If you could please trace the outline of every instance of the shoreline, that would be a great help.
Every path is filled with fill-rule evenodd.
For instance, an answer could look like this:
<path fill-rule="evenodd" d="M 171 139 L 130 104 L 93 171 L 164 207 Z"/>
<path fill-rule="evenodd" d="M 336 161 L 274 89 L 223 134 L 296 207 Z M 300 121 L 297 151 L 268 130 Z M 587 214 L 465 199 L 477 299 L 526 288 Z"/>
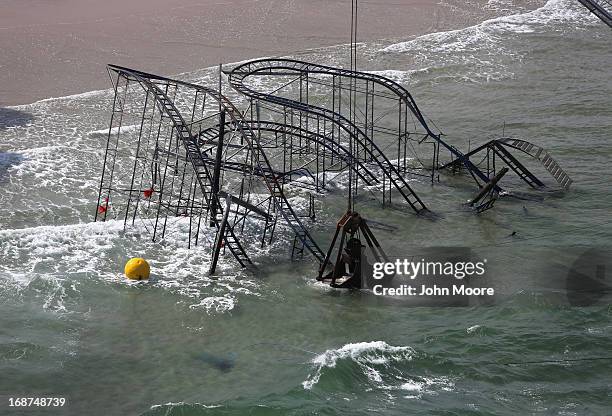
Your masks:
<path fill-rule="evenodd" d="M 58 5 L 48 5 L 37 0 L 8 0 L 0 17 L 0 47 L 5 53 L 4 63 L 0 65 L 0 107 L 25 105 L 44 100 L 65 97 L 108 88 L 105 64 L 112 63 L 170 76 L 216 66 L 219 62 L 230 63 L 267 56 L 280 56 L 348 43 L 349 3 L 318 0 L 313 4 L 306 5 L 288 0 L 227 0 L 223 2 L 188 0 L 146 0 L 111 0 L 102 7 L 92 0 L 66 0 Z M 481 1 L 478 6 L 461 4 L 458 0 L 445 5 L 421 0 L 410 0 L 400 5 L 392 0 L 379 0 L 374 3 L 360 2 L 358 42 L 368 42 L 389 39 L 405 39 L 430 33 L 464 28 L 500 14 Z"/>

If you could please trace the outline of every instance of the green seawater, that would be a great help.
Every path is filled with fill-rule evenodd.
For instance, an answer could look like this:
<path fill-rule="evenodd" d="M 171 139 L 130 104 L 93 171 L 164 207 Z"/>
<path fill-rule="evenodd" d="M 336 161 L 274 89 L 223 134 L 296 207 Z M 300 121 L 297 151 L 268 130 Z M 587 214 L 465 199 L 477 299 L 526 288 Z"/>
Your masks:
<path fill-rule="evenodd" d="M 606 293 L 586 307 L 571 306 L 565 293 L 568 269 L 580 251 L 590 247 L 606 249 L 611 243 L 612 69 L 612 31 L 571 0 L 551 0 L 536 11 L 522 10 L 508 2 L 506 16 L 458 31 L 434 33 L 414 39 L 368 42 L 359 47 L 359 68 L 389 76 L 407 87 L 421 108 L 456 147 L 467 149 L 501 135 L 521 137 L 546 148 L 574 180 L 570 192 L 526 200 L 503 198 L 487 213 L 479 216 L 460 208 L 474 193 L 474 185 L 465 177 L 441 175 L 439 183 L 417 180 L 413 186 L 441 218 L 433 222 L 371 204 L 363 204 L 363 215 L 395 227 L 394 231 L 375 229 L 380 241 L 397 253 L 410 255 L 427 246 L 467 247 L 494 266 L 494 285 L 498 294 L 492 303 L 475 299 L 460 307 L 416 306 L 407 301 L 382 299 L 367 292 L 336 291 L 314 282 L 315 268 L 310 260 L 289 262 L 290 235 L 254 258 L 260 267 L 254 272 L 240 271 L 232 261 L 223 260 L 218 280 L 206 277 L 209 252 L 170 244 L 152 244 L 145 232 L 123 232 L 123 221 L 93 222 L 112 91 L 98 91 L 1 110 L 0 139 L 0 415 L 375 415 L 608 415 L 612 413 L 612 360 L 582 360 L 612 356 L 612 309 Z M 325 245 L 343 205 L 343 194 L 330 192 L 321 205 L 314 233 Z M 126 259 L 138 255 L 150 260 L 153 273 L 150 283 L 126 283 L 120 272 Z M 298 59 L 343 66 L 347 64 L 348 48 L 340 46 L 299 53 Z M 63 408 L 9 408 L 9 397 L 66 397 L 67 403 Z M 202 69 L 184 77 L 215 86 L 216 69 Z"/>

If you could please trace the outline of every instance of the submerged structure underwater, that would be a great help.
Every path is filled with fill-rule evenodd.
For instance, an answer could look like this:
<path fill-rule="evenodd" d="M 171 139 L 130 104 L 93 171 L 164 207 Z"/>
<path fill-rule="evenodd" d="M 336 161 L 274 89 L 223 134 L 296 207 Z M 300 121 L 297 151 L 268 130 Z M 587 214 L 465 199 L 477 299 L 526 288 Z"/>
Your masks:
<path fill-rule="evenodd" d="M 355 205 L 376 203 L 413 214 L 425 221 L 436 219 L 436 209 L 410 185 L 413 180 L 440 181 L 440 174 L 466 173 L 481 191 L 468 205 L 476 214 L 491 208 L 500 195 L 521 195 L 509 187 L 517 184 L 503 179 L 508 171 L 531 189 L 560 192 L 569 189 L 572 179 L 543 148 L 522 139 L 504 137 L 488 141 L 465 153 L 450 143 L 423 114 L 411 94 L 397 82 L 381 75 L 287 59 L 260 59 L 241 64 L 224 71 L 231 86 L 247 104 L 241 109 L 223 93 L 221 67 L 217 89 L 113 65 L 108 66 L 115 93 L 94 220 L 123 219 L 125 228 L 141 220 L 155 241 L 161 241 L 170 233 L 181 233 L 188 246 L 210 245 L 212 260 L 209 272 L 214 274 L 220 253 L 227 252 L 244 268 L 252 265 L 249 249 L 255 241 L 262 247 L 272 244 L 279 235 L 277 228 L 284 227 L 293 235 L 292 258 L 308 252 L 319 264 L 319 278 L 336 287 L 360 287 L 355 282 L 346 285 L 337 283 L 343 248 L 362 235 L 377 257 L 386 255 L 358 212 Z M 347 208 L 329 250 L 324 251 L 308 226 L 316 219 L 315 201 L 337 187 L 338 178 L 344 178 Z M 330 261 L 339 231 L 343 231 L 336 262 Z M 207 227 L 215 229 L 215 240 L 204 240 L 202 230 Z M 535 168 L 528 168 L 526 161 L 535 161 Z M 543 179 L 542 173 L 549 173 L 553 180 Z"/>

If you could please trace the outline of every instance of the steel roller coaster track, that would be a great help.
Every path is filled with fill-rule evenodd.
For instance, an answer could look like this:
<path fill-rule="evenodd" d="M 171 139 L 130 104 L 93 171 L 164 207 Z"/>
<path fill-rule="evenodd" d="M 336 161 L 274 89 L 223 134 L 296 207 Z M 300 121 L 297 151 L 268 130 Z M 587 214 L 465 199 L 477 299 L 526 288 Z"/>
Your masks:
<path fill-rule="evenodd" d="M 518 139 L 500 139 L 491 141 L 464 154 L 432 128 L 409 92 L 397 82 L 377 74 L 353 71 L 289 59 L 262 59 L 244 63 L 225 71 L 231 87 L 239 94 L 236 102 L 246 103 L 243 112 L 221 92 L 221 79 L 217 89 L 114 65 L 107 66 L 115 92 L 99 190 L 95 220 L 123 219 L 125 228 L 140 219 L 155 241 L 167 239 L 173 233 L 187 232 L 187 246 L 202 244 L 207 226 L 215 231 L 213 250 L 227 249 L 240 265 L 247 266 L 253 263 L 247 249 L 255 239 L 264 247 L 276 241 L 278 218 L 294 236 L 292 254 L 307 252 L 320 262 L 326 257 L 306 223 L 305 217 L 313 217 L 314 201 L 340 174 L 349 173 L 349 205 L 358 192 L 367 192 L 384 205 L 421 214 L 431 212 L 410 182 L 424 177 L 433 180 L 435 172 L 465 169 L 480 187 L 485 187 L 496 173 L 496 164 L 505 164 L 534 189 L 545 185 L 510 152 L 517 151 L 538 160 L 565 190 L 572 180 L 542 148 Z M 308 215 L 301 214 L 296 202 L 303 201 L 303 192 L 309 193 Z M 474 162 L 474 157 L 485 153 L 488 166 Z M 451 160 L 440 162 L 441 151 L 448 152 Z M 495 192 L 502 189 L 495 183 Z"/>

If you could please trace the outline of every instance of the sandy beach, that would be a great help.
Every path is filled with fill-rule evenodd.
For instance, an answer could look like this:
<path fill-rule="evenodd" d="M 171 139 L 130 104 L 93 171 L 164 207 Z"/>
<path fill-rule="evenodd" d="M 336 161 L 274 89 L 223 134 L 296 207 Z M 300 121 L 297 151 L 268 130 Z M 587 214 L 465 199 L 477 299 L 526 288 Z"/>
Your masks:
<path fill-rule="evenodd" d="M 45 98 L 62 96 L 108 87 L 105 64 L 114 63 L 164 74 L 173 74 L 244 59 L 287 54 L 295 51 L 349 42 L 350 1 L 313 0 L 309 1 L 283 0 L 110 0 L 103 2 L 88 0 L 66 0 L 51 2 L 40 0 L 4 0 L 0 6 L 0 107 L 28 103 Z M 493 12 L 485 7 L 486 2 L 446 2 L 442 5 L 435 1 L 415 0 L 374 0 L 359 2 L 359 40 L 370 40 L 403 37 L 466 26 L 475 22 L 476 16 Z"/>

